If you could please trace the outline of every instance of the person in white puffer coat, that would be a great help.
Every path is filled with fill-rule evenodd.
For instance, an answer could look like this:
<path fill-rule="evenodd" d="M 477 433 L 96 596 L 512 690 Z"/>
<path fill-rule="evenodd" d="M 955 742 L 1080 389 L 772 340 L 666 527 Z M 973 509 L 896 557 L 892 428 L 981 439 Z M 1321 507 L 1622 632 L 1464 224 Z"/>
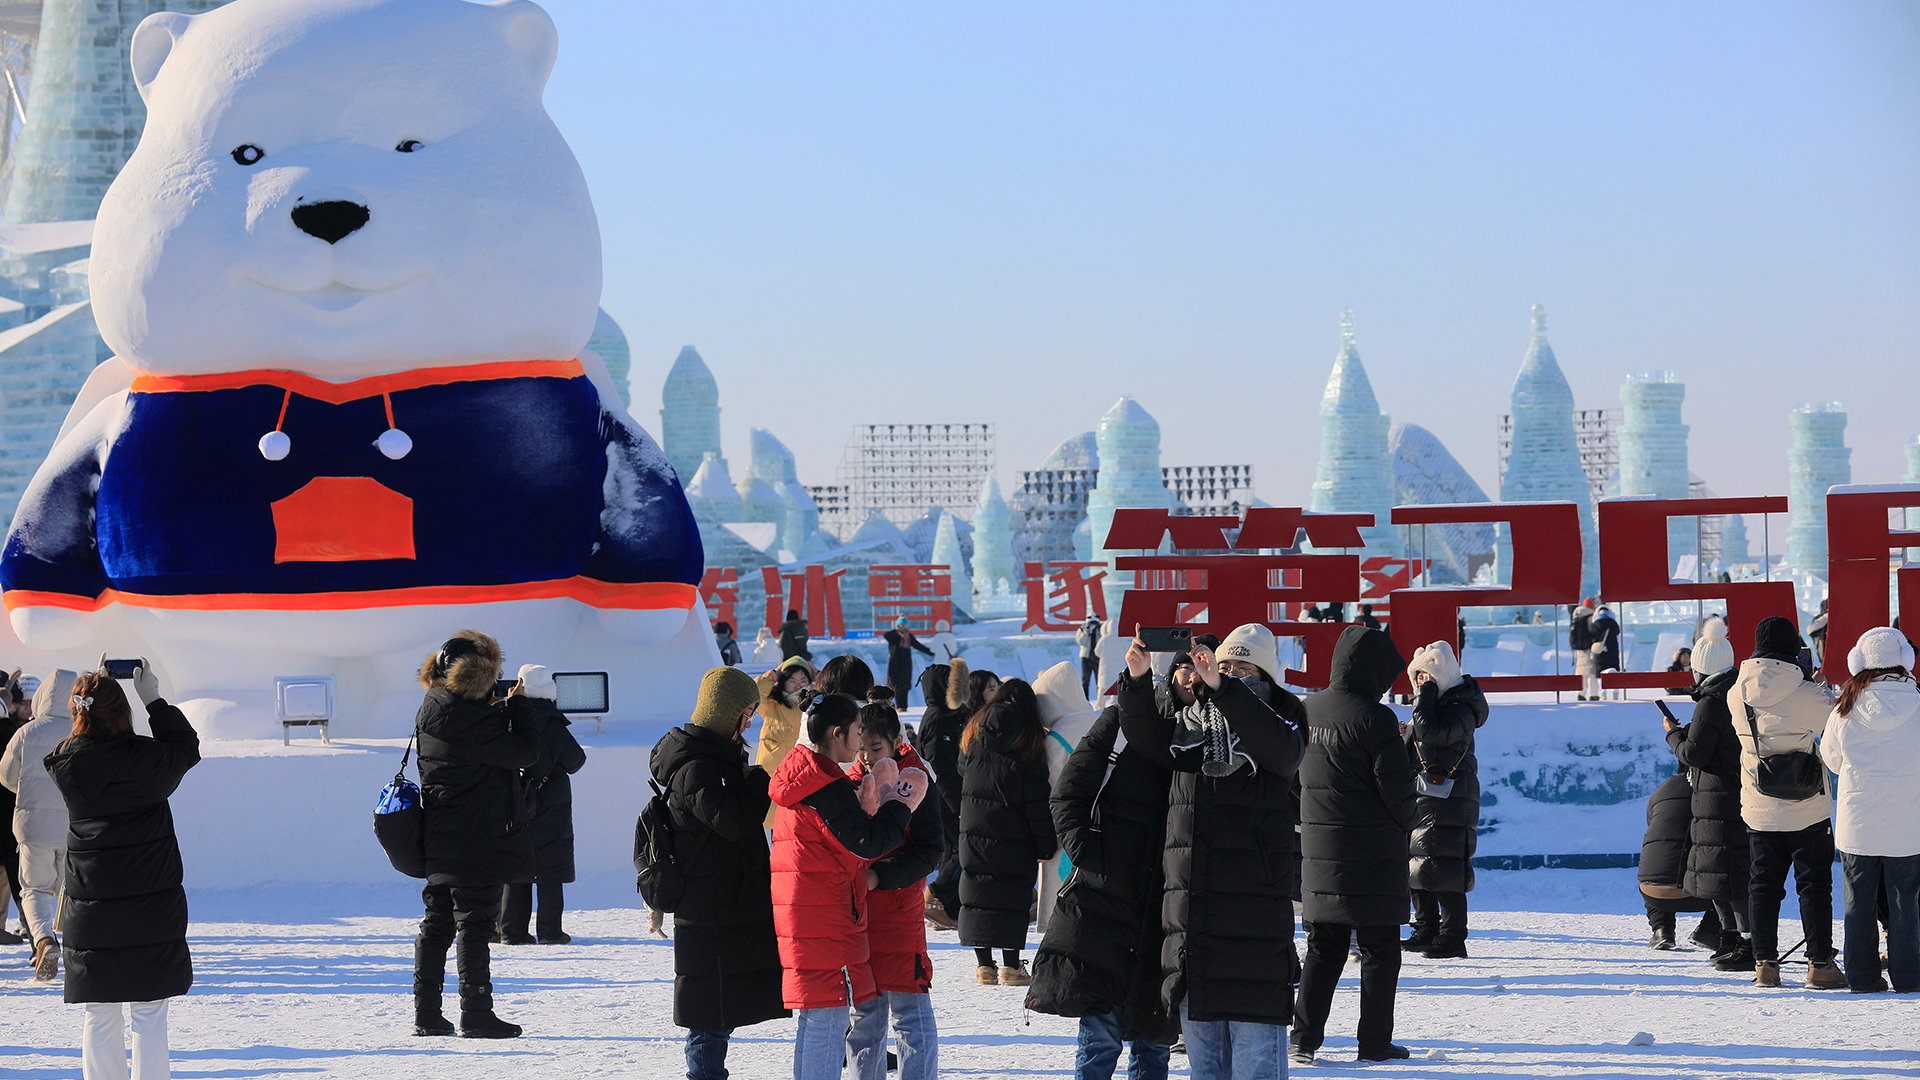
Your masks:
<path fill-rule="evenodd" d="M 1089 705 L 1079 688 L 1078 677 L 1071 662 L 1062 661 L 1041 673 L 1032 684 L 1041 721 L 1049 730 L 1046 746 L 1050 789 L 1056 784 L 1073 752 L 1101 712 Z M 1063 850 L 1057 850 L 1051 858 L 1042 861 L 1036 924 L 1036 931 L 1044 936 L 1050 925 L 1053 910 L 1071 865 Z"/>
<path fill-rule="evenodd" d="M 1839 776 L 1834 838 L 1843 861 L 1844 966 L 1850 990 L 1859 994 L 1892 989 L 1899 992 L 1920 991 L 1920 686 L 1915 685 L 1915 649 L 1897 629 L 1882 626 L 1865 632 L 1847 656 L 1850 676 L 1827 723 L 1822 749 L 1825 762 Z M 1877 900 L 1883 889 L 1887 903 L 1887 978 L 1881 978 Z"/>
<path fill-rule="evenodd" d="M 32 720 L 15 733 L 0 756 L 0 784 L 17 794 L 11 827 L 21 849 L 21 904 L 34 947 L 34 971 L 37 981 L 50 981 L 57 975 L 60 952 L 54 926 L 66 853 L 69 819 L 67 804 L 45 769 L 44 758 L 72 733 L 73 722 L 68 702 L 78 675 L 62 668 L 40 684 L 32 701 Z"/>
<path fill-rule="evenodd" d="M 1830 789 L 1825 769 L 1819 770 L 1820 790 L 1809 798 L 1789 801 L 1759 791 L 1759 759 L 1797 752 L 1815 752 L 1834 700 L 1828 687 L 1802 670 L 1797 659 L 1805 645 L 1791 621 L 1774 615 L 1758 623 L 1754 653 L 1742 663 L 1726 701 L 1741 752 L 1741 817 L 1748 828 L 1751 857 L 1749 909 L 1757 986 L 1779 986 L 1778 921 L 1788 869 L 1793 870 L 1809 966 L 1805 984 L 1811 989 L 1836 989 L 1846 986 L 1832 943 L 1832 866 L 1834 854 Z"/>

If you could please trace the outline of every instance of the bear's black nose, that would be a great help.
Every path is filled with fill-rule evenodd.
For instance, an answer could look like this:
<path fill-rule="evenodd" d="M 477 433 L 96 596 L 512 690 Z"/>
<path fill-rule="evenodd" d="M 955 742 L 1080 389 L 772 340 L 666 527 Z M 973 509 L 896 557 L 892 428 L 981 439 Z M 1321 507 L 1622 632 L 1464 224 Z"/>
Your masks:
<path fill-rule="evenodd" d="M 292 220 L 301 230 L 330 244 L 334 244 L 364 226 L 371 216 L 367 207 L 351 202 L 335 200 L 296 206 L 291 212 Z"/>

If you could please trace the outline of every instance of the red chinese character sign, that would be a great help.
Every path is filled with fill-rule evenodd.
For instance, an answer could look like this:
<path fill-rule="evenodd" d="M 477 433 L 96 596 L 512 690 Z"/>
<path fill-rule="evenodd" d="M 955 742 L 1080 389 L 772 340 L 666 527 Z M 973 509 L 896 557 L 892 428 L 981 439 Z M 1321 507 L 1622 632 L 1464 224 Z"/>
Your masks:
<path fill-rule="evenodd" d="M 731 627 L 738 627 L 735 617 L 739 588 L 737 567 L 706 567 L 698 587 L 700 596 L 708 609 L 711 623 L 725 623 Z"/>
<path fill-rule="evenodd" d="M 1436 641 L 1448 641 L 1459 653 L 1459 612 L 1462 607 L 1564 605 L 1580 600 L 1582 548 L 1577 504 L 1570 502 L 1513 502 L 1400 506 L 1391 511 L 1392 524 L 1434 524 L 1484 522 L 1508 523 L 1512 542 L 1513 569 L 1506 587 L 1460 586 L 1405 588 L 1392 593 L 1394 637 L 1406 656 L 1415 648 Z M 1576 674 L 1550 676 L 1475 676 L 1487 692 L 1579 690 L 1580 682 Z M 1397 693 L 1411 692 L 1404 672 L 1393 687 Z"/>
<path fill-rule="evenodd" d="M 1646 495 L 1604 499 L 1598 504 L 1601 594 L 1611 600 L 1658 601 L 1725 599 L 1728 636 L 1738 662 L 1751 652 L 1755 628 L 1767 616 L 1780 616 L 1798 622 L 1793 584 L 1787 582 L 1749 581 L 1734 583 L 1673 582 L 1668 578 L 1673 559 L 1667 545 L 1667 519 L 1678 516 L 1785 513 L 1790 509 L 1786 497 L 1767 497 L 1661 500 Z M 1664 688 L 1674 680 L 1670 672 L 1612 672 L 1602 674 L 1603 688 Z"/>
<path fill-rule="evenodd" d="M 1866 630 L 1890 624 L 1889 592 L 1890 550 L 1920 546 L 1920 531 L 1893 529 L 1889 522 L 1889 510 L 1920 507 L 1920 484 L 1899 485 L 1846 485 L 1833 487 L 1827 495 L 1829 618 L 1824 674 L 1831 683 L 1847 679 L 1846 655 Z M 1900 610 L 1904 616 L 1902 629 L 1911 640 L 1915 635 L 1914 621 L 1920 618 L 1920 566 L 1905 566 L 1896 573 Z"/>
<path fill-rule="evenodd" d="M 828 638 L 844 638 L 845 624 L 842 611 L 841 580 L 846 571 L 841 568 L 828 573 L 820 564 L 811 564 L 796 572 L 783 574 L 773 566 L 761 567 L 766 599 L 766 627 L 778 631 L 787 610 L 799 611 L 814 629 L 824 627 Z"/>
<path fill-rule="evenodd" d="M 1109 616 L 1102 583 L 1106 576 L 1106 563 L 1094 561 L 1065 561 L 1045 562 L 1031 561 L 1025 563 L 1026 614 L 1020 630 L 1070 631 L 1078 629 L 1090 614 L 1103 621 Z"/>
<path fill-rule="evenodd" d="M 907 618 L 912 629 L 929 634 L 935 632 L 939 622 L 952 622 L 951 578 L 948 565 L 891 564 L 869 566 L 868 592 L 872 600 L 875 629 L 890 628 L 898 618 Z"/>

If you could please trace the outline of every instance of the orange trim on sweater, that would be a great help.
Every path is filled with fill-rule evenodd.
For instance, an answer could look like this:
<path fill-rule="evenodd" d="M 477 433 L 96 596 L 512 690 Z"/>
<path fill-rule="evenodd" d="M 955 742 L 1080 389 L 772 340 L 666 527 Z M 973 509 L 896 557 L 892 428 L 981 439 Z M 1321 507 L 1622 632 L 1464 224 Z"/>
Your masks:
<path fill-rule="evenodd" d="M 26 607 L 47 607 L 92 612 L 112 603 L 162 610 L 350 610 L 437 604 L 465 604 L 534 599 L 570 598 L 600 609 L 660 610 L 691 607 L 698 596 L 697 586 L 670 582 L 611 583 L 578 576 L 567 579 L 513 584 L 428 586 L 393 589 L 338 592 L 262 594 L 245 593 L 169 595 L 134 594 L 108 588 L 98 599 L 60 593 L 19 590 L 7 590 L 0 599 L 8 611 Z"/>
<path fill-rule="evenodd" d="M 578 359 L 519 361 L 473 365 L 424 368 L 375 376 L 344 383 L 332 383 L 303 373 L 279 370 L 256 370 L 196 375 L 170 375 L 138 374 L 131 383 L 133 393 L 151 393 L 209 391 L 268 385 L 336 405 L 388 393 L 459 382 L 536 377 L 574 378 L 585 374 L 583 366 Z"/>

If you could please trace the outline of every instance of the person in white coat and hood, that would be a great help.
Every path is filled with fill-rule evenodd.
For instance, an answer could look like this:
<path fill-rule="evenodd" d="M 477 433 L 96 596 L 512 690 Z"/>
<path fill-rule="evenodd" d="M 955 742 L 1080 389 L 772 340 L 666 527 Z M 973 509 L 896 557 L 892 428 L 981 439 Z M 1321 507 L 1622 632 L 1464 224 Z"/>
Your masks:
<path fill-rule="evenodd" d="M 1822 747 L 1824 759 L 1838 777 L 1834 840 L 1843 863 L 1844 968 L 1850 991 L 1867 994 L 1892 988 L 1896 992 L 1920 992 L 1920 687 L 1915 686 L 1915 649 L 1898 630 L 1882 626 L 1865 632 L 1847 656 L 1850 675 L 1828 720 Z M 1887 902 L 1887 978 L 1881 977 L 1877 900 L 1883 889 Z"/>
<path fill-rule="evenodd" d="M 1818 790 L 1806 799 L 1786 799 L 1761 791 L 1760 759 L 1798 752 L 1816 753 L 1816 741 L 1824 732 L 1833 701 L 1829 688 L 1799 666 L 1799 652 L 1805 645 L 1790 619 L 1772 615 L 1758 623 L 1755 652 L 1742 663 L 1726 699 L 1741 755 L 1741 816 L 1748 829 L 1751 858 L 1749 905 L 1756 986 L 1779 986 L 1778 920 L 1789 867 L 1794 874 L 1809 966 L 1805 985 L 1811 989 L 1837 989 L 1846 985 L 1833 948 L 1831 867 L 1834 857 L 1831 796 L 1825 768 L 1818 769 Z"/>
<path fill-rule="evenodd" d="M 33 961 L 34 978 L 44 983 L 58 975 L 60 951 L 54 927 L 66 854 L 69 815 L 65 801 L 45 769 L 44 758 L 72 733 L 73 721 L 68 702 L 78 674 L 62 668 L 41 683 L 33 698 L 33 719 L 12 736 L 0 758 L 0 784 L 17 795 L 11 826 L 20 849 L 22 907 L 34 948 Z"/>
<path fill-rule="evenodd" d="M 1099 715 L 1080 692 L 1078 678 L 1070 662 L 1064 661 L 1045 670 L 1032 684 L 1041 721 L 1050 731 L 1045 742 L 1050 790 L 1057 783 L 1071 755 Z M 1071 867 L 1062 849 L 1041 863 L 1036 931 L 1044 937 L 1056 901 Z"/>

